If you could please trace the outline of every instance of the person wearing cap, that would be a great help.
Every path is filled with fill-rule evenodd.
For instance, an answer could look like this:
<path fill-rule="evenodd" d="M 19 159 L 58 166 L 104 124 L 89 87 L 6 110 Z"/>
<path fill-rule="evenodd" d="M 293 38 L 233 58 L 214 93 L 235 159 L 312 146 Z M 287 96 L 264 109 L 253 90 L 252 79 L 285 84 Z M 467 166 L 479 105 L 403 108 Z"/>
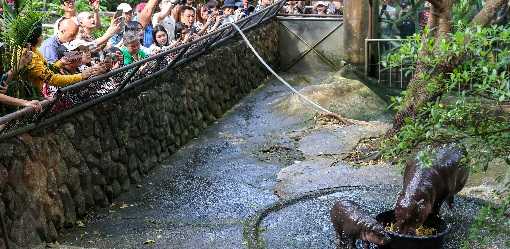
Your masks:
<path fill-rule="evenodd" d="M 162 25 L 166 30 L 168 34 L 168 40 L 175 40 L 175 29 L 177 20 L 176 19 L 179 14 L 180 4 L 178 0 L 162 0 L 159 5 L 160 11 L 154 14 L 152 20 L 152 24 L 154 27 L 158 25 Z"/>
<path fill-rule="evenodd" d="M 131 21 L 133 17 L 133 10 L 131 6 L 126 3 L 122 3 L 117 6 L 117 10 L 122 11 L 122 15 L 121 22 L 125 23 L 120 25 L 124 26 L 127 23 Z M 109 46 L 107 47 L 115 46 L 121 43 L 124 31 L 125 30 L 120 30 L 120 31 L 116 33 L 110 38 L 108 42 Z M 112 20 L 113 23 L 116 20 Z"/>
<path fill-rule="evenodd" d="M 327 15 L 328 5 L 326 2 L 322 1 L 317 1 L 314 7 L 314 14 L 323 15 Z"/>
<path fill-rule="evenodd" d="M 54 63 L 59 59 L 57 51 L 59 47 L 66 43 L 70 42 L 76 38 L 78 31 L 78 26 L 73 19 L 65 19 L 60 22 L 58 27 L 59 33 L 45 40 L 42 45 L 40 49 L 46 60 L 50 63 Z"/>
<path fill-rule="evenodd" d="M 78 25 L 78 21 L 76 16 L 77 14 L 75 2 L 75 0 L 60 0 L 64 13 L 64 15 L 58 19 L 57 20 L 54 25 L 54 35 L 58 35 L 58 27 L 60 22 L 64 19 L 73 19 Z M 94 19 L 95 27 L 96 29 L 101 27 L 101 22 L 99 14 L 100 4 L 100 0 L 95 0 L 91 2 L 92 4 L 91 6 L 93 10 Z"/>
<path fill-rule="evenodd" d="M 222 9 L 223 7 L 223 20 L 221 24 L 221 25 L 225 25 L 229 23 L 232 23 L 236 21 L 235 11 L 237 7 L 236 8 L 235 0 L 225 0 Z"/>

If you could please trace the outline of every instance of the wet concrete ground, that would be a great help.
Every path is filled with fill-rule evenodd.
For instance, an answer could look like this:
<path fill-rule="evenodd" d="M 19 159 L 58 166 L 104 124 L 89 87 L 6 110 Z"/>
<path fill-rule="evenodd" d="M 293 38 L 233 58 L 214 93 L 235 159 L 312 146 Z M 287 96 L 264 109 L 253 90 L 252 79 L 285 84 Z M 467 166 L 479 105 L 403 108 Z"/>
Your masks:
<path fill-rule="evenodd" d="M 181 149 L 169 159 L 167 163 L 158 167 L 145 179 L 143 184 L 118 198 L 110 209 L 94 213 L 84 223 L 84 227 L 67 231 L 61 244 L 91 248 L 247 248 L 247 240 L 245 231 L 249 226 L 248 218 L 279 200 L 274 191 L 277 184 L 277 175 L 284 167 L 298 163 L 304 159 L 304 154 L 298 150 L 299 145 L 291 135 L 310 125 L 309 118 L 289 116 L 273 110 L 271 103 L 290 93 L 277 82 L 272 80 L 246 98 L 223 118 L 203 132 L 201 136 Z M 349 178 L 348 172 L 356 172 L 360 180 L 357 184 L 377 186 L 362 190 L 340 191 L 315 198 L 299 200 L 294 204 L 270 212 L 260 223 L 261 238 L 267 248 L 334 248 L 334 232 L 329 220 L 329 209 L 337 198 L 348 198 L 366 205 L 368 210 L 373 214 L 391 207 L 399 187 L 396 183 L 401 181 L 399 173 L 389 168 L 385 170 L 389 177 L 380 177 L 371 170 L 358 171 L 354 168 L 346 172 L 345 179 Z M 465 219 L 470 219 L 478 207 L 476 202 L 461 198 L 462 208 L 453 210 L 457 220 L 465 224 Z M 307 157 L 308 162 L 325 157 L 329 160 L 336 158 L 329 154 Z M 456 237 L 465 232 L 465 226 L 457 226 Z M 293 193 L 314 190 L 313 186 Z M 348 185 L 339 179 L 337 185 Z M 456 248 L 455 243 L 446 248 Z"/>

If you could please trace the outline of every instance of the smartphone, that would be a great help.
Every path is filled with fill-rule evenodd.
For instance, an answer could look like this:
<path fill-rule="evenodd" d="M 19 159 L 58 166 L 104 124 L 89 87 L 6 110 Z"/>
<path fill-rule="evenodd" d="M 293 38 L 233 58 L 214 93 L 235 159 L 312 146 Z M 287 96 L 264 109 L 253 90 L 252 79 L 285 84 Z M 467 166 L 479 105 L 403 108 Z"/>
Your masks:
<path fill-rule="evenodd" d="M 119 20 L 119 22 L 121 26 L 121 30 L 124 31 L 125 29 L 126 24 L 125 22 L 125 18 L 126 17 L 122 16 L 118 18 Z"/>
<path fill-rule="evenodd" d="M 115 13 L 113 18 L 115 19 L 121 16 L 122 16 L 123 11 L 121 10 L 117 10 Z"/>

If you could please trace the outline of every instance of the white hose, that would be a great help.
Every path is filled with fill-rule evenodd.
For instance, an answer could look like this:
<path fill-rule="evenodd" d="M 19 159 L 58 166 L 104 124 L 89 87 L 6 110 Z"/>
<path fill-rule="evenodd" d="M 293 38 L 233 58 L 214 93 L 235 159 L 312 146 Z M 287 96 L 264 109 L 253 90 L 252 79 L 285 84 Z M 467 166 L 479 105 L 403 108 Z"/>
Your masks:
<path fill-rule="evenodd" d="M 239 27 L 234 23 L 230 23 L 238 32 L 242 37 L 248 46 L 263 65 L 279 80 L 285 85 L 293 92 L 297 94 L 298 96 L 317 109 L 324 113 L 328 114 L 337 115 L 309 99 L 294 88 L 286 81 L 281 77 L 265 62 L 254 48 L 250 42 Z"/>

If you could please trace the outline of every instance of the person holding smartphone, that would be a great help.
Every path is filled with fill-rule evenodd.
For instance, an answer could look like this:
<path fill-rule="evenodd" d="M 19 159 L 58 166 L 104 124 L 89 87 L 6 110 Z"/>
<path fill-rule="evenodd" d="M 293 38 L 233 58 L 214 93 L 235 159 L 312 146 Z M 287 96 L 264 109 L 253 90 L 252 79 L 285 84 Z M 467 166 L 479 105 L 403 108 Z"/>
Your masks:
<path fill-rule="evenodd" d="M 109 46 L 107 47 L 116 46 L 122 41 L 122 40 L 125 29 L 126 23 L 132 21 L 133 17 L 133 10 L 131 6 L 127 3 L 122 3 L 117 6 L 117 10 L 113 20 L 111 21 L 114 22 L 118 22 L 120 25 L 120 31 L 116 33 L 110 38 L 108 42 Z"/>
<path fill-rule="evenodd" d="M 77 13 L 75 4 L 75 0 L 60 0 L 62 8 L 64 12 L 64 15 L 58 19 L 56 21 L 54 25 L 54 35 L 57 35 L 59 30 L 58 29 L 59 24 L 62 20 L 67 19 L 73 19 L 78 26 Z M 100 0 L 89 0 L 89 4 L 91 5 L 93 11 L 94 19 L 95 29 L 97 29 L 101 27 L 101 22 L 99 13 L 100 7 Z"/>

